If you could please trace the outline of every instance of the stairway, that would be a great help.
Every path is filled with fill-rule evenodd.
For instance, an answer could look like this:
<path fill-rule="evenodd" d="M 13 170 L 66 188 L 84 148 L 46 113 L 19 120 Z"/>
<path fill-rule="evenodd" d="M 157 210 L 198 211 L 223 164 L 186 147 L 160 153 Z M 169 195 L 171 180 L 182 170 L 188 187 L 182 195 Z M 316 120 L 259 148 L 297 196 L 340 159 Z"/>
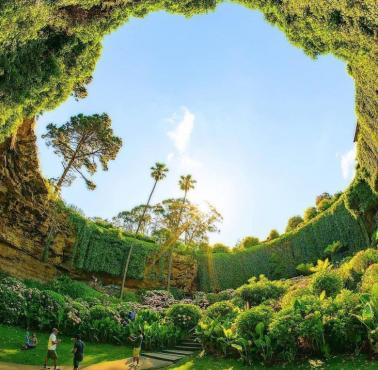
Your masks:
<path fill-rule="evenodd" d="M 188 356 L 191 356 L 202 349 L 202 347 L 199 342 L 197 342 L 195 337 L 191 336 L 185 340 L 175 347 L 163 350 L 160 352 L 142 352 L 142 357 L 148 358 L 169 363 L 172 364 Z"/>

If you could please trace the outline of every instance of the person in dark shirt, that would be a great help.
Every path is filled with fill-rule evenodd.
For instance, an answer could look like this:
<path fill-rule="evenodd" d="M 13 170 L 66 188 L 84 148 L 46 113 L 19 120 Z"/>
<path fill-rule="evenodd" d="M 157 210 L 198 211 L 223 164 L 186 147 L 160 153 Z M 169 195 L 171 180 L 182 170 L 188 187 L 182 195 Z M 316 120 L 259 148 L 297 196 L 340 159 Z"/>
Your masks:
<path fill-rule="evenodd" d="M 84 349 L 85 345 L 83 341 L 82 342 L 81 337 L 79 334 L 75 336 L 74 341 L 74 346 L 72 351 L 73 353 L 73 362 L 74 370 L 78 370 L 79 368 L 80 362 L 83 360 L 84 356 Z"/>

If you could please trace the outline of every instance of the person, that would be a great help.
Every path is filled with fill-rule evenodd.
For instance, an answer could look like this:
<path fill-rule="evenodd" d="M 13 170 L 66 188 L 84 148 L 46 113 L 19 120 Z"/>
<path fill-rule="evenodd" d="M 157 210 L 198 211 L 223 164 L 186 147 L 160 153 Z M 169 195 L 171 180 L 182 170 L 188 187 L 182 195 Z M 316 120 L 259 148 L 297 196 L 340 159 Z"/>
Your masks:
<path fill-rule="evenodd" d="M 47 354 L 45 358 L 44 367 L 42 368 L 47 368 L 48 361 L 50 358 L 53 362 L 54 366 L 54 370 L 59 370 L 59 367 L 57 367 L 57 361 L 58 357 L 56 352 L 57 346 L 60 342 L 57 338 L 58 332 L 57 328 L 53 328 L 48 341 L 48 349 Z"/>
<path fill-rule="evenodd" d="M 73 362 L 74 370 L 78 370 L 79 368 L 80 362 L 83 361 L 84 355 L 84 349 L 85 345 L 83 341 L 81 340 L 81 336 L 82 335 L 78 334 L 74 337 L 74 346 L 72 351 L 73 353 Z"/>
<path fill-rule="evenodd" d="M 142 344 L 144 337 L 143 333 L 141 329 L 138 330 L 138 335 L 134 336 L 130 336 L 129 339 L 130 340 L 134 343 L 133 346 L 133 353 L 132 366 L 137 367 L 135 368 L 139 367 L 140 360 L 140 356 Z"/>
<path fill-rule="evenodd" d="M 24 349 L 22 350 L 28 349 L 29 345 L 31 342 L 29 330 L 27 329 L 25 336 L 24 343 L 24 345 L 20 348 L 22 349 Z"/>
<path fill-rule="evenodd" d="M 28 332 L 27 330 L 25 337 L 25 342 L 21 349 L 23 350 L 27 350 L 36 348 L 37 344 L 38 344 L 38 340 L 35 333 L 34 332 L 30 338 L 29 330 Z"/>
<path fill-rule="evenodd" d="M 130 322 L 135 320 L 136 316 L 136 314 L 134 310 L 130 311 L 129 310 L 127 317 L 128 321 Z"/>

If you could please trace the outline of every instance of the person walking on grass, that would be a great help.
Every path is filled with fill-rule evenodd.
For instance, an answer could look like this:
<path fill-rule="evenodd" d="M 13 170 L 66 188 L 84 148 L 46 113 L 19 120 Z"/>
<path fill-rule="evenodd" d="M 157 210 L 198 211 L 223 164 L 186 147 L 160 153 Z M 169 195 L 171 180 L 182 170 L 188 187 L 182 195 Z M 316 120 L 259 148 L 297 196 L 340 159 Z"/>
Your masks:
<path fill-rule="evenodd" d="M 83 361 L 84 355 L 84 349 L 85 345 L 83 341 L 82 342 L 81 337 L 78 333 L 74 338 L 74 346 L 72 351 L 73 353 L 73 362 L 74 370 L 78 370 L 79 368 L 80 362 Z"/>
<path fill-rule="evenodd" d="M 139 367 L 140 360 L 141 348 L 144 337 L 143 333 L 141 329 L 139 329 L 137 335 L 135 336 L 130 336 L 129 338 L 133 343 L 133 350 L 132 367 L 137 368 Z"/>
<path fill-rule="evenodd" d="M 54 366 L 54 370 L 59 370 L 59 367 L 57 367 L 57 361 L 58 357 L 56 352 L 57 346 L 60 342 L 57 338 L 58 330 L 55 328 L 53 328 L 48 341 L 48 349 L 43 368 L 47 369 L 48 360 L 52 359 Z"/>

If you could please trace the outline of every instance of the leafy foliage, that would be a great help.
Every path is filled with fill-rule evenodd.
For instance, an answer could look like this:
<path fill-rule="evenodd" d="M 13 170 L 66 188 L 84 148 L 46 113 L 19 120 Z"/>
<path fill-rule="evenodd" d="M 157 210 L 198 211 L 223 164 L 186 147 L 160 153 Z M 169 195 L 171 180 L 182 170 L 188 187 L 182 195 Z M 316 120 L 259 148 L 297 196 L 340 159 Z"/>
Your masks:
<path fill-rule="evenodd" d="M 325 292 L 327 296 L 334 296 L 342 290 L 343 286 L 343 281 L 341 277 L 335 272 L 329 271 L 324 271 L 318 273 L 314 275 L 312 282 L 312 288 L 316 294 L 320 294 L 323 292 Z"/>

